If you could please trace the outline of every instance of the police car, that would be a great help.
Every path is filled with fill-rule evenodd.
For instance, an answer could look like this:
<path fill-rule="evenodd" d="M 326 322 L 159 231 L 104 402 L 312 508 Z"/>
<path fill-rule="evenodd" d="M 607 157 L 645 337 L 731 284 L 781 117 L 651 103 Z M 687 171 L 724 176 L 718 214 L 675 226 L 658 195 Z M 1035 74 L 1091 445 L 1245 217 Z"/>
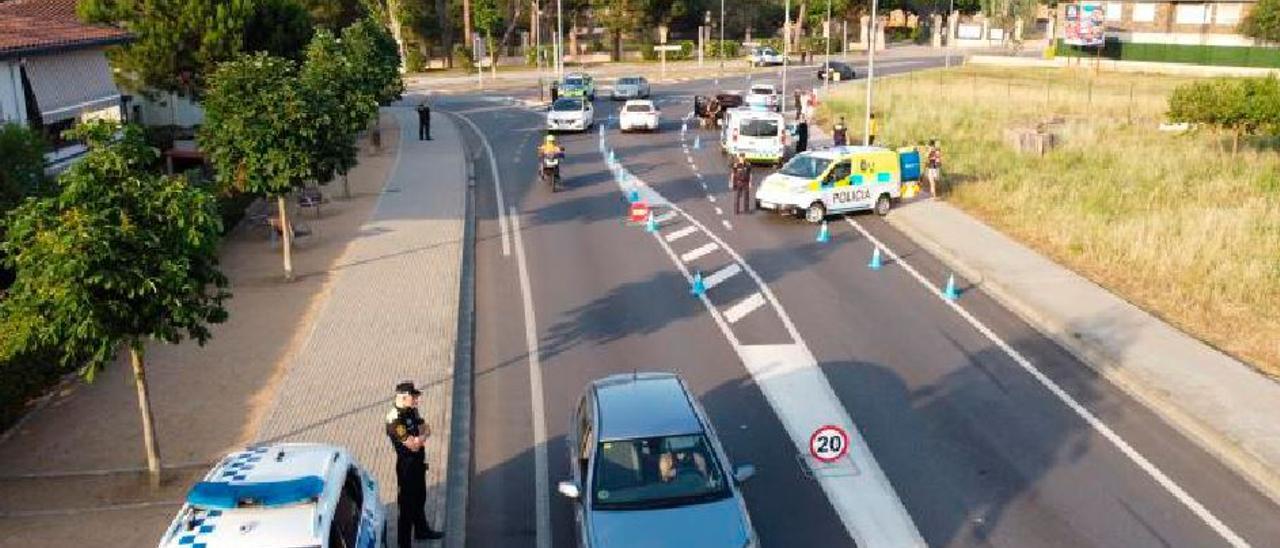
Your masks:
<path fill-rule="evenodd" d="M 160 541 L 159 548 L 280 547 L 347 548 L 371 548 L 384 546 L 386 522 L 376 483 L 369 472 L 358 464 L 343 448 L 331 445 L 288 443 L 250 448 L 227 455 L 199 482 L 190 489 L 186 501 Z"/>
<path fill-rule="evenodd" d="M 732 157 L 743 153 L 749 161 L 776 164 L 780 164 L 787 154 L 789 140 L 783 115 L 761 106 L 732 108 L 726 111 L 720 140 L 722 149 Z"/>
<path fill-rule="evenodd" d="M 770 175 L 763 180 L 756 195 L 757 208 L 801 216 L 813 223 L 822 222 L 828 214 L 870 209 L 881 215 L 888 214 L 893 200 L 901 197 L 903 183 L 918 180 L 920 172 L 920 153 L 915 147 L 896 150 L 872 146 L 843 146 L 823 150 L 804 152 L 793 157 L 777 172 Z"/>

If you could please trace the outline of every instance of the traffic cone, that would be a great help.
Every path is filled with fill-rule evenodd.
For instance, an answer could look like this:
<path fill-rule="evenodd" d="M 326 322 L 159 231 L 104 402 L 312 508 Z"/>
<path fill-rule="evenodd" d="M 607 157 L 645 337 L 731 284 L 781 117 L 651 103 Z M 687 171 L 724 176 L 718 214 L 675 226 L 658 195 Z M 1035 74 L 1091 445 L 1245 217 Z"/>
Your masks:
<path fill-rule="evenodd" d="M 705 285 L 700 271 L 697 271 L 692 281 L 691 294 L 696 297 L 700 297 L 704 295 L 706 291 Z"/>
<path fill-rule="evenodd" d="M 944 298 L 950 301 L 954 301 L 958 298 L 959 294 L 955 284 L 954 274 L 950 274 L 944 291 Z"/>
<path fill-rule="evenodd" d="M 825 243 L 829 242 L 830 238 L 828 225 L 826 221 L 824 221 L 821 226 L 817 235 L 816 240 L 819 243 Z"/>
<path fill-rule="evenodd" d="M 630 202 L 633 203 L 640 201 L 639 193 L 637 188 L 633 186 L 629 193 L 628 197 Z"/>
<path fill-rule="evenodd" d="M 694 151 L 695 150 L 699 150 L 701 145 L 700 144 L 700 135 L 696 135 L 695 138 L 693 146 Z"/>
<path fill-rule="evenodd" d="M 658 229 L 656 220 L 652 211 L 650 211 L 646 223 L 646 232 L 651 233 L 656 233 Z"/>
<path fill-rule="evenodd" d="M 873 270 L 879 270 L 882 266 L 882 261 L 880 249 L 876 247 L 873 252 L 872 257 L 868 265 L 869 268 Z"/>

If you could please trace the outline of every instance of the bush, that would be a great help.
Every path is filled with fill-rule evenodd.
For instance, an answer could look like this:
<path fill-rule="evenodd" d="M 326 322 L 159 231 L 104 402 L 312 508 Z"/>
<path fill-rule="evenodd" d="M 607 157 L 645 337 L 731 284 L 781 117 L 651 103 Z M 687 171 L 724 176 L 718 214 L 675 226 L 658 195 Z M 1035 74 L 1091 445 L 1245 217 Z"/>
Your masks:
<path fill-rule="evenodd" d="M 1145 44 L 1122 42 L 1115 40 L 1107 40 L 1101 53 L 1104 58 L 1116 60 L 1196 64 L 1202 65 L 1280 68 L 1280 48 L 1237 46 L 1211 46 L 1168 44 Z M 1094 57 L 1098 55 L 1096 49 L 1065 45 L 1062 40 L 1058 40 L 1054 48 L 1057 55 L 1072 57 Z"/>
<path fill-rule="evenodd" d="M 554 47 L 550 45 L 543 45 L 536 48 L 527 48 L 525 56 L 525 61 L 528 66 L 536 66 L 538 62 L 537 54 L 541 51 L 544 62 L 550 65 L 554 57 Z"/>
<path fill-rule="evenodd" d="M 1180 85 L 1170 94 L 1168 116 L 1172 121 L 1206 125 L 1230 132 L 1233 136 L 1233 153 L 1238 150 L 1240 136 L 1254 134 L 1260 131 L 1280 131 L 1280 82 L 1274 77 L 1263 78 L 1239 79 L 1223 78 Z"/>
<path fill-rule="evenodd" d="M 471 49 L 461 44 L 455 44 L 453 51 L 454 67 L 473 68 L 475 61 Z"/>
<path fill-rule="evenodd" d="M 406 44 L 404 62 L 405 60 L 405 70 L 408 72 L 421 72 L 427 69 L 427 57 L 423 54 L 419 45 L 415 44 Z"/>
<path fill-rule="evenodd" d="M 737 42 L 728 40 L 722 41 L 716 40 L 708 43 L 707 57 L 716 58 L 720 57 L 722 50 L 724 58 L 733 58 L 738 56 L 742 45 Z"/>

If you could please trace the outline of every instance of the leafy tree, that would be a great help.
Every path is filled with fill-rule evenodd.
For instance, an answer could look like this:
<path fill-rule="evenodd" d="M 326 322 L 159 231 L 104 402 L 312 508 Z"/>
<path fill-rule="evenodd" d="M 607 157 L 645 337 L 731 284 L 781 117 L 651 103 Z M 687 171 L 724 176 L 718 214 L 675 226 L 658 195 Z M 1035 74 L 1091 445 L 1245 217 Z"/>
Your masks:
<path fill-rule="evenodd" d="M 362 88 L 372 93 L 378 104 L 387 104 L 400 98 L 405 88 L 399 72 L 400 60 L 399 52 L 395 41 L 388 30 L 372 18 L 364 18 L 343 30 L 342 35 L 342 42 L 347 52 L 347 57 L 355 70 L 357 80 Z"/>
<path fill-rule="evenodd" d="M 1257 0 L 1248 14 L 1241 23 L 1240 30 L 1244 35 L 1268 42 L 1280 42 L 1280 0 Z"/>
<path fill-rule="evenodd" d="M 314 149 L 313 174 L 318 181 L 327 182 L 336 174 L 343 175 L 345 196 L 350 197 L 346 174 L 356 165 L 358 152 L 356 145 L 357 134 L 367 126 L 370 119 L 377 113 L 378 105 L 372 90 L 362 86 L 353 63 L 347 57 L 347 52 L 330 32 L 322 29 L 317 32 L 308 48 L 305 62 L 300 73 L 301 84 L 308 94 L 308 103 L 316 114 L 314 129 L 319 139 L 318 147 Z"/>
<path fill-rule="evenodd" d="M 204 104 L 206 120 L 198 136 L 201 148 L 214 168 L 218 182 L 228 188 L 276 198 L 280 231 L 283 243 L 283 266 L 286 280 L 292 280 L 293 272 L 291 256 L 293 232 L 286 205 L 286 195 L 312 178 L 315 165 L 313 154 L 320 146 L 321 138 L 308 92 L 299 82 L 295 62 L 258 52 L 223 63 L 212 76 Z"/>
<path fill-rule="evenodd" d="M 1188 83 L 1175 88 L 1169 99 L 1168 117 L 1173 121 L 1197 124 L 1213 127 L 1217 131 L 1228 131 L 1232 136 L 1232 154 L 1237 153 L 1242 136 L 1264 131 L 1280 131 L 1280 82 L 1273 77 L 1268 78 L 1240 79 L 1223 78 Z"/>
<path fill-rule="evenodd" d="M 44 186 L 45 144 L 37 133 L 19 124 L 6 123 L 0 125 L 0 158 L 5 159 L 0 164 L 0 214 L 7 212 L 17 205 L 23 198 L 40 192 Z"/>
<path fill-rule="evenodd" d="M 134 34 L 134 41 L 111 50 L 110 58 L 127 88 L 142 90 L 150 88 L 198 96 L 204 89 L 206 79 L 220 62 L 231 59 L 241 53 L 263 51 L 279 56 L 299 58 L 309 38 L 312 28 L 309 18 L 294 0 L 80 0 L 77 13 L 86 21 L 118 25 Z"/>
<path fill-rule="evenodd" d="M 366 2 L 359 0 L 302 0 L 302 4 L 310 14 L 311 19 L 315 22 L 316 26 L 327 29 L 335 33 L 357 21 L 368 14 L 369 7 Z"/>
<path fill-rule="evenodd" d="M 129 351 L 138 395 L 149 470 L 155 484 L 159 481 L 160 459 L 146 377 L 145 350 L 148 340 L 175 344 L 188 336 L 202 345 L 211 337 L 208 325 L 225 321 L 226 277 L 219 271 L 217 254 L 221 224 L 215 197 L 180 177 L 162 177 L 149 171 L 159 154 L 147 144 L 140 128 L 96 121 L 70 131 L 90 148 L 85 158 L 60 176 L 58 195 L 25 202 L 9 215 L 3 248 L 6 264 L 18 274 L 0 308 L 0 313 L 15 350 L 28 351 L 54 347 L 62 353 L 65 366 L 78 366 L 87 380 L 114 361 L 122 348 Z"/>

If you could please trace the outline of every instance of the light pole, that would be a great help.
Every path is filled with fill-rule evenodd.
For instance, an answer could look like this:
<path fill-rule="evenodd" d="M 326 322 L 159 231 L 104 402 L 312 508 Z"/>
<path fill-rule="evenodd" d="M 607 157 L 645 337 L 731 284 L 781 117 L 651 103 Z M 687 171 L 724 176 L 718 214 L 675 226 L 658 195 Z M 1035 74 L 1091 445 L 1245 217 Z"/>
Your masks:
<path fill-rule="evenodd" d="M 563 36 L 562 9 L 561 0 L 556 0 L 557 17 L 556 50 L 556 71 L 557 81 L 563 78 Z"/>
<path fill-rule="evenodd" d="M 781 99 L 782 107 L 782 113 L 785 119 L 787 104 L 787 77 L 788 73 L 791 31 L 790 8 L 790 0 L 786 0 L 785 5 L 784 32 L 784 43 L 782 81 Z"/>
<path fill-rule="evenodd" d="M 719 72 L 716 81 L 718 85 L 720 79 L 723 78 L 724 67 L 725 13 L 724 0 L 721 0 L 720 5 L 720 41 L 717 47 L 717 55 L 719 58 Z"/>
<path fill-rule="evenodd" d="M 824 93 L 828 92 L 831 78 L 830 69 L 830 41 L 832 32 L 831 25 L 831 17 L 832 1 L 828 0 L 826 19 L 824 26 L 825 60 L 824 63 Z"/>
<path fill-rule="evenodd" d="M 954 11 L 954 0 L 950 0 L 950 6 L 945 21 L 944 27 L 947 29 L 946 34 L 945 67 L 950 68 L 951 50 L 954 38 L 951 33 L 951 28 L 950 23 L 952 15 Z"/>
<path fill-rule="evenodd" d="M 864 146 L 870 146 L 870 138 L 873 91 L 872 93 L 874 74 L 874 55 L 876 47 L 876 40 L 877 10 L 878 0 L 872 0 L 871 9 L 871 17 L 868 25 L 869 33 L 868 69 L 866 99 L 866 108 L 864 128 Z"/>

